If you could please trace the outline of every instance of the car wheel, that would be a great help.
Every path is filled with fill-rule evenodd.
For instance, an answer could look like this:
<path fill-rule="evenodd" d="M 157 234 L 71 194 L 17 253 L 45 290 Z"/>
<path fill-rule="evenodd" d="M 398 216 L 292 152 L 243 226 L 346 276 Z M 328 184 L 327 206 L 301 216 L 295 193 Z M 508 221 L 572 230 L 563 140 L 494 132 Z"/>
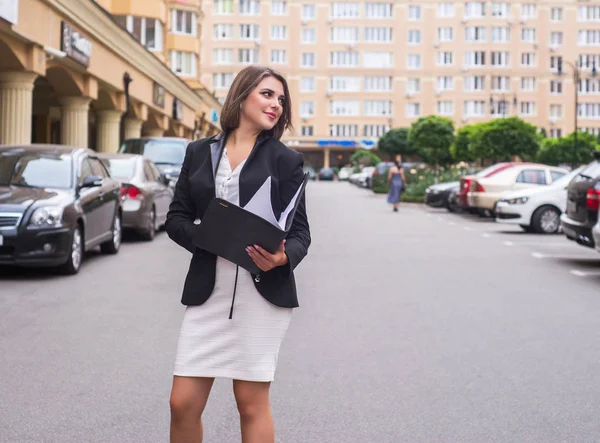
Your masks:
<path fill-rule="evenodd" d="M 545 234 L 552 234 L 557 233 L 560 227 L 560 212 L 556 208 L 549 206 L 545 206 L 537 209 L 533 215 L 531 225 L 535 232 Z"/>
<path fill-rule="evenodd" d="M 120 248 L 122 237 L 122 233 L 121 218 L 120 213 L 117 212 L 113 221 L 112 234 L 111 239 L 102 244 L 101 245 L 101 252 L 105 254 L 116 254 Z"/>
<path fill-rule="evenodd" d="M 151 241 L 154 239 L 156 232 L 156 218 L 155 211 L 154 207 L 152 207 L 149 216 L 149 225 L 146 230 L 143 231 L 142 234 L 143 239 L 147 241 Z"/>
<path fill-rule="evenodd" d="M 60 267 L 60 271 L 68 275 L 72 275 L 77 274 L 81 266 L 83 259 L 83 240 L 81 227 L 77 224 L 71 236 L 71 244 L 68 258 L 66 262 Z"/>

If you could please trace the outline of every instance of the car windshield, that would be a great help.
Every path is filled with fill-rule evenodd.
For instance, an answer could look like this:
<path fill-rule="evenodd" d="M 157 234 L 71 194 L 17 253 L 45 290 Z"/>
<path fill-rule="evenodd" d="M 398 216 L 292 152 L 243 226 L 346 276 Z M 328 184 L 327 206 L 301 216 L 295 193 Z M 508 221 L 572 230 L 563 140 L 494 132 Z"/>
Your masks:
<path fill-rule="evenodd" d="M 131 158 L 112 158 L 108 159 L 102 159 L 102 161 L 109 171 L 111 176 L 117 178 L 130 180 L 135 174 L 135 159 Z"/>
<path fill-rule="evenodd" d="M 10 185 L 37 188 L 52 188 L 67 189 L 72 187 L 72 159 L 70 155 L 49 154 L 39 153 L 29 153 L 28 152 L 15 154 L 0 154 L 0 186 L 6 186 Z"/>
<path fill-rule="evenodd" d="M 145 140 L 131 140 L 125 141 L 121 147 L 119 152 L 123 153 L 140 154 L 151 160 L 158 165 L 179 165 L 183 164 L 186 150 L 186 141 L 153 139 Z"/>

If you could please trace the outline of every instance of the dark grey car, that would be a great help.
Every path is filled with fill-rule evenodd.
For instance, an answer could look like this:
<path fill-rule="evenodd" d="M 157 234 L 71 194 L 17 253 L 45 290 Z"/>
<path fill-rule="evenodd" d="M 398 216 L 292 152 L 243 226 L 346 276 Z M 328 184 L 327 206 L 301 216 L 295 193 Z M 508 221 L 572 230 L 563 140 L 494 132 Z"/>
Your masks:
<path fill-rule="evenodd" d="M 110 172 L 111 176 L 121 182 L 121 203 L 123 216 L 122 223 L 123 228 L 136 230 L 147 240 L 152 240 L 157 230 L 165 224 L 167 214 L 173 195 L 173 189 L 169 185 L 170 181 L 166 174 L 160 172 L 153 162 L 141 155 L 110 153 L 102 153 L 97 155 Z"/>

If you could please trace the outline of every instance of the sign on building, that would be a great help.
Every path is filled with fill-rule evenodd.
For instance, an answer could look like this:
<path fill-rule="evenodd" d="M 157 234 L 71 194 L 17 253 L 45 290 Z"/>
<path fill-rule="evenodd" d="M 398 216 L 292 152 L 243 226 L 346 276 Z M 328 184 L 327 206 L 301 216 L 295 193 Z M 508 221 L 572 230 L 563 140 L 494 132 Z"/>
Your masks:
<path fill-rule="evenodd" d="M 92 42 L 71 25 L 63 21 L 61 31 L 61 50 L 65 52 L 70 58 L 87 67 L 89 66 L 92 48 Z"/>

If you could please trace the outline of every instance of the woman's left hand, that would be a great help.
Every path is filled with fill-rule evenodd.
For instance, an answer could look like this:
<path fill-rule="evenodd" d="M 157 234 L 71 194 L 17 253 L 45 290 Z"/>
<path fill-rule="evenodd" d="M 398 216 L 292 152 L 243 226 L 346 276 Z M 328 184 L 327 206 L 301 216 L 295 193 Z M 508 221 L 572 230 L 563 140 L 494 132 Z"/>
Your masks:
<path fill-rule="evenodd" d="M 247 247 L 246 250 L 254 262 L 262 271 L 267 272 L 279 266 L 287 265 L 288 259 L 284 247 L 286 240 L 283 240 L 278 250 L 273 254 L 270 253 L 257 245 Z"/>

